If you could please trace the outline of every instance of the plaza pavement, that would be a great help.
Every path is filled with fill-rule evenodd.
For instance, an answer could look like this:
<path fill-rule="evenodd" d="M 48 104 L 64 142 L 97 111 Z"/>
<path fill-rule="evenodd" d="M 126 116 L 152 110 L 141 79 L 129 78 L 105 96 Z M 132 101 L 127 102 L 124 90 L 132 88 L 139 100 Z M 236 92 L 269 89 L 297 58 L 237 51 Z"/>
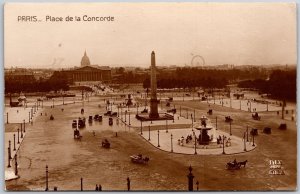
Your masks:
<path fill-rule="evenodd" d="M 125 115 L 122 115 L 122 120 L 120 116 L 118 121 L 127 125 L 128 127 L 135 128 L 137 133 L 141 134 L 141 137 L 154 146 L 163 151 L 172 152 L 173 147 L 173 153 L 188 154 L 195 154 L 194 146 L 182 146 L 178 144 L 178 139 L 181 139 L 182 135 L 185 139 L 187 136 L 192 134 L 192 123 L 191 119 L 187 119 L 176 114 L 175 115 L 174 124 L 172 120 L 166 121 L 169 123 L 167 128 L 165 120 L 157 121 L 150 121 L 142 122 L 142 132 L 141 129 L 141 122 L 135 118 L 131 118 L 130 127 L 129 124 L 129 115 L 126 116 L 126 124 L 125 121 Z M 256 143 L 253 144 L 251 136 L 247 139 L 249 140 L 244 146 L 244 140 L 236 136 L 232 135 L 220 130 L 216 130 L 217 136 L 223 136 L 230 137 L 231 141 L 231 146 L 225 146 L 225 154 L 236 154 L 245 152 L 250 151 L 256 148 Z M 220 144 L 214 148 L 207 148 L 201 145 L 202 146 L 197 146 L 196 151 L 198 155 L 218 155 L 223 154 L 223 148 Z M 159 141 L 158 138 L 158 128 L 159 130 Z M 171 134 L 173 135 L 171 144 Z M 160 145 L 158 148 L 158 140 Z M 148 139 L 150 135 L 150 140 Z M 246 150 L 244 149 L 246 145 Z"/>

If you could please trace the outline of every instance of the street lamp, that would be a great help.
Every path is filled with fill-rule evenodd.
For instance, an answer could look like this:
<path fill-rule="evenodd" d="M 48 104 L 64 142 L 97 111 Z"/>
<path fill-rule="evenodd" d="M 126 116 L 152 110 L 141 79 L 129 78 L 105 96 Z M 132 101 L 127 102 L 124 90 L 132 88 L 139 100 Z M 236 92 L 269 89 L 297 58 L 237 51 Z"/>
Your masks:
<path fill-rule="evenodd" d="M 126 124 L 126 120 L 127 110 L 125 110 L 125 122 Z"/>
<path fill-rule="evenodd" d="M 131 125 L 130 120 L 130 111 L 128 111 L 129 117 L 129 125 Z"/>
<path fill-rule="evenodd" d="M 224 143 L 224 138 L 225 138 L 223 134 L 222 140 L 223 138 L 222 144 L 223 142 L 223 150 L 222 154 L 225 154 L 224 146 L 225 148 Z"/>
<path fill-rule="evenodd" d="M 46 165 L 46 187 L 45 191 L 48 191 L 49 190 L 48 185 L 48 165 Z"/>
<path fill-rule="evenodd" d="M 253 142 L 252 146 L 254 147 L 255 146 L 254 141 L 254 133 L 252 134 L 253 136 Z"/>
<path fill-rule="evenodd" d="M 139 134 L 143 135 L 142 126 L 142 119 L 141 121 L 141 133 Z"/>
<path fill-rule="evenodd" d="M 122 104 L 121 107 L 121 119 L 123 122 L 122 110 Z"/>
<path fill-rule="evenodd" d="M 244 132 L 244 151 L 248 151 L 246 149 L 246 132 Z"/>
<path fill-rule="evenodd" d="M 18 127 L 17 131 L 18 129 L 18 142 L 16 143 L 20 144 L 19 137 L 19 131 L 20 131 Z"/>
<path fill-rule="evenodd" d="M 14 140 L 14 150 L 13 148 L 14 152 L 16 150 L 15 145 L 15 134 L 13 134 Z"/>
<path fill-rule="evenodd" d="M 156 147 L 160 147 L 159 140 L 159 128 L 158 130 L 158 146 Z"/>
<path fill-rule="evenodd" d="M 149 127 L 149 132 L 148 141 L 150 141 L 150 124 Z"/>
<path fill-rule="evenodd" d="M 249 142 L 248 135 L 249 134 L 248 131 L 248 124 L 247 127 L 247 142 Z"/>
<path fill-rule="evenodd" d="M 230 137 L 232 135 L 231 128 L 231 121 L 229 122 L 230 126 Z"/>
<path fill-rule="evenodd" d="M 166 120 L 166 133 L 168 133 L 168 122 L 167 121 L 169 120 Z"/>
<path fill-rule="evenodd" d="M 194 154 L 196 155 L 197 154 L 196 147 L 197 142 L 196 137 L 195 131 L 194 133 L 195 140 L 195 144 L 194 147 L 195 145 L 195 150 Z"/>
<path fill-rule="evenodd" d="M 171 133 L 171 152 L 173 152 L 173 135 Z"/>
<path fill-rule="evenodd" d="M 217 115 L 216 117 L 216 131 L 217 129 Z"/>

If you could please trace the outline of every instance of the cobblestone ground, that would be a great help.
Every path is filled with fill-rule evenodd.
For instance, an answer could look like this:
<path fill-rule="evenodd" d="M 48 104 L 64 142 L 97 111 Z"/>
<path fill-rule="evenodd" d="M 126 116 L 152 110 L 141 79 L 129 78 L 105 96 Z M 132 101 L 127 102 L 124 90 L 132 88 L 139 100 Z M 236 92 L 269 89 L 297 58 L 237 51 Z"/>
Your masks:
<path fill-rule="evenodd" d="M 127 190 L 127 184 L 126 178 L 130 177 L 132 190 L 187 190 L 187 176 L 189 165 L 193 167 L 194 181 L 199 180 L 199 190 L 296 190 L 296 166 L 297 150 L 296 146 L 297 136 L 295 121 L 286 120 L 282 121 L 279 115 L 274 112 L 261 112 L 262 121 L 252 121 L 251 113 L 219 106 L 209 105 L 214 110 L 213 115 L 207 116 L 212 120 L 218 115 L 218 129 L 228 132 L 228 125 L 222 119 L 230 110 L 230 115 L 234 120 L 232 126 L 232 133 L 240 137 L 247 126 L 258 128 L 259 134 L 256 138 L 257 148 L 250 152 L 233 155 L 206 156 L 198 155 L 187 155 L 171 153 L 160 150 L 150 144 L 139 135 L 139 129 L 130 128 L 121 123 L 117 126 L 115 118 L 113 127 L 108 125 L 108 118 L 104 116 L 103 123 L 93 122 L 90 126 L 87 122 L 86 128 L 80 130 L 83 137 L 81 141 L 73 140 L 72 120 L 81 116 L 80 109 L 85 108 L 85 117 L 96 114 L 102 114 L 106 112 L 103 99 L 96 97 L 91 97 L 89 102 L 55 106 L 54 108 L 46 107 L 39 111 L 48 115 L 37 115 L 32 125 L 28 125 L 25 137 L 18 153 L 19 171 L 20 178 L 6 182 L 6 190 L 45 190 L 45 166 L 49 165 L 49 189 L 53 190 L 54 186 L 58 186 L 58 190 L 80 190 L 80 178 L 83 177 L 83 190 L 94 190 L 96 184 L 101 184 L 104 190 Z M 269 160 L 282 160 L 284 169 L 285 175 L 269 175 Z M 188 102 L 177 102 L 176 106 L 180 105 L 197 109 L 199 117 L 206 113 L 209 107 L 206 103 Z M 131 164 L 129 156 L 138 153 L 151 157 L 148 165 Z M 226 170 L 226 163 L 235 159 L 239 161 L 248 160 L 246 167 L 234 171 Z M 105 149 L 100 146 L 101 141 L 106 138 L 111 142 L 111 149 Z M 272 127 L 272 134 L 268 135 L 261 131 L 266 126 Z M 288 129 L 284 131 L 278 129 L 279 124 L 283 122 L 287 123 Z M 49 120 L 50 113 L 54 115 L 54 121 Z M 103 106 L 98 107 L 99 103 Z"/>

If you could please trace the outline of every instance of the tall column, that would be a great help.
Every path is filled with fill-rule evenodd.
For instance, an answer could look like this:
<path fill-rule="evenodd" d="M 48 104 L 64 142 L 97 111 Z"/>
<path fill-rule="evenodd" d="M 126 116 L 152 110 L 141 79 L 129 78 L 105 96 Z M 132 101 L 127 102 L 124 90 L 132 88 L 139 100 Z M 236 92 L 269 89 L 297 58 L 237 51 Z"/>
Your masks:
<path fill-rule="evenodd" d="M 155 55 L 154 51 L 152 51 L 151 56 L 151 91 L 150 108 L 150 112 L 149 117 L 152 118 L 157 118 L 159 117 L 158 110 L 158 105 L 159 101 L 157 99 L 157 87 L 156 72 Z"/>

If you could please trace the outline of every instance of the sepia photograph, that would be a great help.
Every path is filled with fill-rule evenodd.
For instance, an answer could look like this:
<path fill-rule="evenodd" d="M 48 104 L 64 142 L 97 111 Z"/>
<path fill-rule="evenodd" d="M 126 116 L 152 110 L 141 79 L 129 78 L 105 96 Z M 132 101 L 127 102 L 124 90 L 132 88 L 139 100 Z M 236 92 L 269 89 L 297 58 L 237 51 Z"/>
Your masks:
<path fill-rule="evenodd" d="M 4 190 L 9 191 L 201 191 L 297 191 L 297 108 L 296 95 L 297 55 L 297 3 L 174 2 L 30 3 L 11 2 L 3 4 L 4 16 L 4 55 L 4 104 L 3 108 L 4 136 L 3 150 Z"/>

